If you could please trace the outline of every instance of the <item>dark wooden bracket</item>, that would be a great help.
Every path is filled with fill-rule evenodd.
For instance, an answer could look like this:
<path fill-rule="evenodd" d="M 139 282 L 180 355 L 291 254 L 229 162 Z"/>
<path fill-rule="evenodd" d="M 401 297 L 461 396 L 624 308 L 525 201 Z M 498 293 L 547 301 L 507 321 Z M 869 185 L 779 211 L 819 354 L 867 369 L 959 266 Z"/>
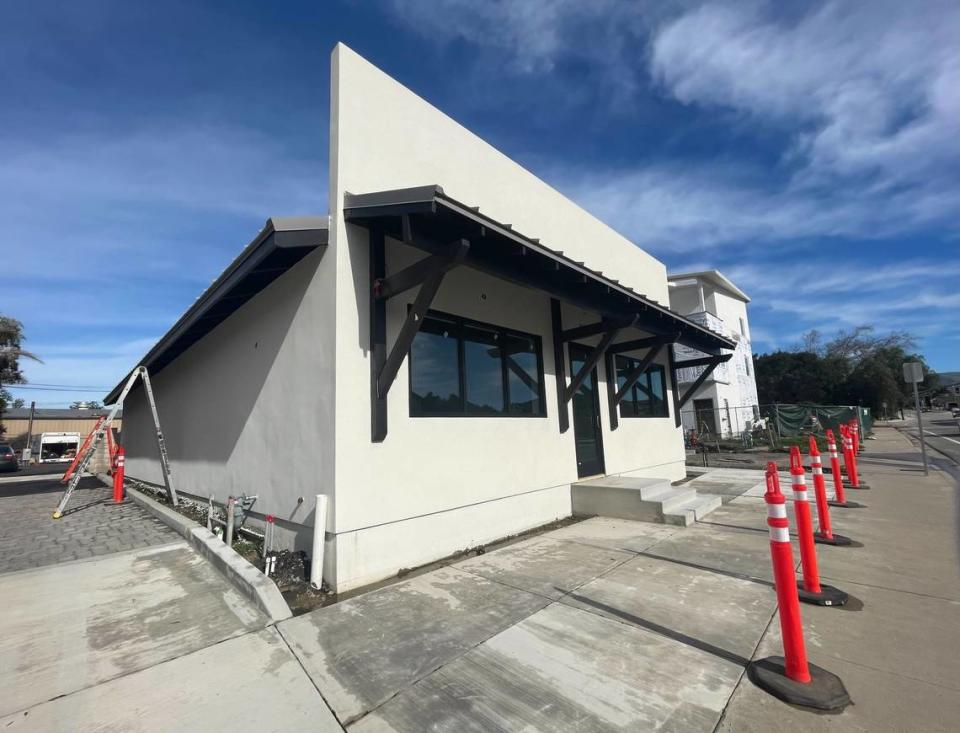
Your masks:
<path fill-rule="evenodd" d="M 387 433 L 387 413 L 386 402 L 389 391 L 447 271 L 462 263 L 471 247 L 469 241 L 462 239 L 448 245 L 445 252 L 432 255 L 406 268 L 390 278 L 385 276 L 385 256 L 384 235 L 382 230 L 370 229 L 370 264 L 371 286 L 370 301 L 372 436 L 373 442 L 383 442 Z M 395 342 L 388 355 L 386 348 L 386 302 L 388 298 L 418 285 L 420 289 L 401 327 Z"/>
<path fill-rule="evenodd" d="M 674 362 L 673 367 L 674 371 L 673 374 L 674 382 L 677 383 L 676 374 L 676 370 L 693 366 L 699 366 L 706 365 L 704 372 L 696 379 L 679 400 L 678 410 L 686 403 L 719 365 L 730 360 L 734 354 L 730 353 L 716 356 L 706 357 L 702 359 L 689 360 L 681 362 Z"/>
<path fill-rule="evenodd" d="M 421 285 L 433 274 L 439 270 L 445 272 L 458 264 L 449 254 L 434 254 L 426 257 L 388 277 L 374 279 L 373 283 L 374 297 L 380 299 L 389 299 L 407 290 Z"/>
<path fill-rule="evenodd" d="M 702 366 L 716 365 L 727 361 L 731 355 L 721 355 L 719 356 L 708 356 L 700 358 L 676 362 L 674 365 L 676 369 L 681 369 Z"/>
<path fill-rule="evenodd" d="M 606 367 L 607 371 L 607 386 L 609 410 L 611 429 L 617 429 L 619 421 L 618 407 L 626 395 L 657 357 L 670 340 L 665 337 L 655 337 L 651 339 L 645 339 L 651 348 L 638 365 L 627 377 L 624 384 L 618 390 L 617 385 L 615 356 L 618 351 L 615 346 L 610 348 L 607 353 Z"/>
<path fill-rule="evenodd" d="M 555 374 L 560 432 L 565 433 L 569 428 L 569 415 L 565 398 L 566 376 L 565 355 L 563 346 L 562 331 L 561 302 L 555 298 L 551 298 L 550 304 L 551 308 L 552 336 L 554 356 Z"/>
<path fill-rule="evenodd" d="M 682 419 L 680 409 L 680 396 L 678 391 L 679 387 L 677 379 L 676 364 L 674 356 L 674 348 L 668 349 L 668 364 L 671 382 L 671 392 L 675 424 L 676 428 L 682 426 Z"/>
<path fill-rule="evenodd" d="M 636 322 L 636 318 L 631 320 L 617 321 L 610 319 L 603 319 L 597 323 L 585 325 L 562 331 L 560 339 L 564 342 L 569 342 L 603 333 L 607 333 L 613 328 L 624 328 L 629 326 Z"/>
<path fill-rule="evenodd" d="M 676 341 L 677 336 L 652 336 L 639 339 L 617 343 L 610 346 L 609 352 L 616 354 L 645 349 L 660 344 L 668 344 Z"/>
<path fill-rule="evenodd" d="M 635 324 L 639 316 L 635 316 L 630 322 L 623 322 L 608 323 L 608 330 L 604 334 L 599 342 L 590 353 L 578 373 L 572 377 L 570 385 L 566 387 L 564 394 L 564 403 L 569 402 L 579 389 L 590 373 L 604 356 L 607 349 L 620 332 L 620 331 Z"/>

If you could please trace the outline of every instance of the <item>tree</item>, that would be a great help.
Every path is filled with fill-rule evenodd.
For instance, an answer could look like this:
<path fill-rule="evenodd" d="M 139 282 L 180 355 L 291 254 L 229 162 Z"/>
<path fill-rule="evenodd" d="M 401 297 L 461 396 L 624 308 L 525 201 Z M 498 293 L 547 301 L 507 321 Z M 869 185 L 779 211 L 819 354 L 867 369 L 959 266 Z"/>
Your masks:
<path fill-rule="evenodd" d="M 17 409 L 23 408 L 25 405 L 25 400 L 22 398 L 17 398 L 12 400 L 11 405 L 12 408 Z"/>
<path fill-rule="evenodd" d="M 22 325 L 18 320 L 5 316 L 0 316 L 0 422 L 12 396 L 3 388 L 3 384 L 20 384 L 26 381 L 21 371 L 19 361 L 22 357 L 42 362 L 37 356 L 23 349 L 21 345 L 24 338 Z M 4 431 L 1 422 L 0 424 L 0 436 Z"/>
<path fill-rule="evenodd" d="M 755 357 L 754 363 L 759 401 L 763 404 L 778 402 L 794 403 L 805 402 L 828 404 L 834 400 L 837 385 L 846 378 L 847 366 L 842 360 L 821 357 L 812 352 L 788 352 L 780 351 Z"/>
<path fill-rule="evenodd" d="M 897 331 L 877 336 L 872 325 L 862 325 L 849 330 L 842 330 L 827 342 L 816 330 L 804 334 L 797 345 L 789 352 L 780 351 L 754 358 L 760 402 L 803 402 L 868 406 L 877 414 L 883 411 L 884 402 L 890 412 L 912 401 L 911 387 L 902 381 L 901 370 L 903 362 L 916 360 L 923 364 L 927 387 L 936 387 L 938 376 L 926 365 L 922 355 L 911 353 L 917 339 L 907 332 Z"/>

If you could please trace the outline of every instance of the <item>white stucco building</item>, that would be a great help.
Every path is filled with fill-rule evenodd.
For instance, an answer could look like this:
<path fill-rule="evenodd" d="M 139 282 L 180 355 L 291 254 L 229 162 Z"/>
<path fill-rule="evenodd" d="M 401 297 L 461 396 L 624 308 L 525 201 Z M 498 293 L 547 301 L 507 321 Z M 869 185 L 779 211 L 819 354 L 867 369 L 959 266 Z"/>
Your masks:
<path fill-rule="evenodd" d="M 341 44 L 332 55 L 328 216 L 273 220 L 144 358 L 152 379 L 179 493 L 197 497 L 258 494 L 253 518 L 273 513 L 287 543 L 309 550 L 316 493 L 330 496 L 323 578 L 341 592 L 409 568 L 571 515 L 571 484 L 583 476 L 608 474 L 678 479 L 685 475 L 678 393 L 673 383 L 671 346 L 678 343 L 714 359 L 734 342 L 670 310 L 665 266 Z M 137 389 L 123 407 L 128 476 L 160 484 L 154 438 L 142 390 Z"/>
<path fill-rule="evenodd" d="M 735 342 L 736 346 L 729 361 L 716 366 L 692 395 L 692 399 L 684 405 L 682 412 L 684 430 L 705 429 L 713 436 L 734 437 L 752 428 L 760 418 L 747 309 L 750 298 L 718 270 L 705 271 L 673 274 L 668 276 L 671 308 L 691 320 Z M 700 378 L 708 367 L 700 366 L 678 370 L 678 382 L 682 388 Z M 679 344 L 675 349 L 677 359 L 691 359 L 701 355 Z"/>

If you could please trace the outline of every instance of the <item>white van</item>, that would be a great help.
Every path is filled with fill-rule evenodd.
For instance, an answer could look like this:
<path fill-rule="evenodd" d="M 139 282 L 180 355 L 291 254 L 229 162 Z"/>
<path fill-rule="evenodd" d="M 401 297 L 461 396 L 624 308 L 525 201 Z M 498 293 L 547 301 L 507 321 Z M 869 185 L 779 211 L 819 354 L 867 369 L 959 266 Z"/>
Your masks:
<path fill-rule="evenodd" d="M 31 445 L 31 454 L 39 463 L 68 462 L 72 461 L 76 455 L 79 448 L 80 434 L 76 432 L 45 432 L 34 436 Z"/>

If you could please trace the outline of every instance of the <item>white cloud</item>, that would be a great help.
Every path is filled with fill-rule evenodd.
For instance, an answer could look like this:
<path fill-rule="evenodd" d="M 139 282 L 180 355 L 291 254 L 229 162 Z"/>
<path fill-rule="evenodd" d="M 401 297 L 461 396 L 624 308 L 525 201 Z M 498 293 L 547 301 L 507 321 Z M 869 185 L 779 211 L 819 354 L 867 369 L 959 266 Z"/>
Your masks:
<path fill-rule="evenodd" d="M 803 332 L 814 328 L 829 336 L 841 329 L 870 324 L 880 332 L 904 329 L 922 340 L 923 349 L 939 348 L 941 340 L 954 329 L 955 314 L 960 306 L 960 295 L 954 286 L 960 274 L 960 259 L 942 260 L 914 259 L 882 265 L 863 259 L 852 259 L 839 256 L 816 256 L 803 261 L 732 262 L 720 269 L 751 296 L 751 331 L 759 351 L 793 346 Z"/>
<path fill-rule="evenodd" d="M 473 3 L 466 0 L 392 1 L 393 14 L 427 39 L 444 44 L 462 38 L 503 63 L 495 69 L 548 79 L 564 61 L 572 59 L 600 70 L 607 86 L 592 102 L 610 101 L 620 115 L 624 93 L 642 105 L 645 94 L 657 93 L 741 128 L 740 132 L 777 130 L 785 141 L 778 164 L 768 168 L 742 162 L 733 167 L 710 154 L 678 162 L 587 169 L 575 162 L 556 160 L 539 168 L 546 178 L 640 244 L 662 254 L 734 243 L 740 247 L 767 247 L 772 243 L 819 236 L 886 238 L 932 225 L 955 226 L 960 214 L 960 145 L 960 44 L 960 5 L 946 1 L 850 3 L 837 0 L 788 8 L 773 2 L 670 2 L 666 3 L 547 1 Z M 652 79 L 654 90 L 642 88 Z"/>
<path fill-rule="evenodd" d="M 731 108 L 796 130 L 790 156 L 801 164 L 795 183 L 805 186 L 829 183 L 836 177 L 870 176 L 864 186 L 876 191 L 950 174 L 960 157 L 955 141 L 960 131 L 960 49 L 955 42 L 960 30 L 960 5 L 934 0 L 918 3 L 881 1 L 866 3 L 834 1 L 824 3 L 798 19 L 777 19 L 769 11 L 772 6 L 709 3 L 672 21 L 657 34 L 652 49 L 650 72 L 668 93 L 686 104 Z"/>

